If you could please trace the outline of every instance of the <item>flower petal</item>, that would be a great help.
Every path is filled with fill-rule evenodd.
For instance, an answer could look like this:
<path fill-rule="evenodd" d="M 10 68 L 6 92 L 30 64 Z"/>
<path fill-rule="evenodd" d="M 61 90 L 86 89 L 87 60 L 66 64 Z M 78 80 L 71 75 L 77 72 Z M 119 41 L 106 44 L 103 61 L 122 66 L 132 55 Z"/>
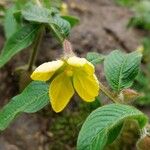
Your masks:
<path fill-rule="evenodd" d="M 84 73 L 76 73 L 73 78 L 73 81 L 74 87 L 77 92 L 82 99 L 87 102 L 91 102 L 94 101 L 96 96 L 98 96 L 99 92 L 99 83 L 95 75 L 94 74 L 92 75 L 88 75 Z"/>
<path fill-rule="evenodd" d="M 88 61 L 87 62 L 83 67 L 83 69 L 87 74 L 91 75 L 94 74 L 95 70 L 94 65 Z"/>
<path fill-rule="evenodd" d="M 63 66 L 64 62 L 60 60 L 55 61 L 49 62 L 44 63 L 35 69 L 36 70 L 32 73 L 31 78 L 34 80 L 45 81 L 49 80 L 56 71 Z"/>
<path fill-rule="evenodd" d="M 63 74 L 58 75 L 51 83 L 49 91 L 49 95 L 51 100 L 51 104 L 53 109 L 55 112 L 59 112 L 63 110 L 70 100 L 74 93 L 74 91 L 70 77 L 66 76 L 65 73 L 61 73 Z"/>
<path fill-rule="evenodd" d="M 74 56 L 69 58 L 68 57 L 67 63 L 72 66 L 77 67 L 83 67 L 87 62 L 88 61 L 84 58 L 82 58 Z"/>
<path fill-rule="evenodd" d="M 79 58 L 81 57 L 72 56 L 74 57 L 70 57 L 67 61 L 68 64 L 74 67 L 79 67 L 85 71 L 85 72 L 89 74 L 93 74 L 95 71 L 93 64 L 88 61 L 84 58 Z"/>

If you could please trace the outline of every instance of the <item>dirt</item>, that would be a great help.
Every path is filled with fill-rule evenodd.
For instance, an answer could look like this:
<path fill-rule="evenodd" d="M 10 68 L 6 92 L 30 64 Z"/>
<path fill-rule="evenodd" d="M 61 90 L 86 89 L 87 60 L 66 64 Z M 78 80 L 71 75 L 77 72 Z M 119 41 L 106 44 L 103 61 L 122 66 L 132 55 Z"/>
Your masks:
<path fill-rule="evenodd" d="M 139 46 L 144 33 L 135 29 L 127 29 L 127 24 L 130 18 L 133 14 L 129 9 L 116 5 L 113 0 L 73 0 L 71 1 L 67 0 L 71 14 L 76 15 L 80 18 L 80 24 L 73 29 L 69 38 L 73 45 L 75 51 L 78 55 L 85 56 L 86 52 L 93 51 L 99 52 L 104 54 L 109 52 L 115 49 L 120 49 L 128 52 L 134 50 Z M 54 131 L 57 127 L 53 129 L 53 125 L 57 123 L 64 124 L 58 120 L 65 115 L 63 114 L 68 112 L 68 109 L 63 112 L 59 114 L 55 114 L 49 110 L 49 106 L 45 111 L 49 111 L 48 115 L 43 115 L 43 111 L 31 115 L 25 114 L 21 116 L 12 123 L 9 128 L 4 131 L 0 136 L 0 150 L 59 150 L 74 150 L 75 148 L 77 131 L 82 127 L 80 125 L 77 130 L 73 128 L 67 130 L 67 126 L 70 126 L 70 122 L 65 120 L 65 125 L 61 129 L 59 133 Z M 16 56 L 6 65 L 0 71 L 0 105 L 1 107 L 9 101 L 11 97 L 17 94 L 18 90 L 17 79 L 13 73 L 14 68 L 25 64 L 28 60 L 29 50 L 27 50 Z M 42 44 L 40 50 L 36 64 L 38 65 L 46 61 L 52 60 L 59 57 L 62 53 L 62 49 L 58 43 L 48 35 L 45 36 Z M 1 26 L 0 43 L 0 49 L 4 44 L 4 39 L 2 27 Z M 72 117 L 72 115 L 78 116 L 77 112 L 73 112 L 68 115 L 68 117 Z M 76 123 L 75 121 L 73 127 L 79 124 L 77 123 L 82 123 L 80 119 Z M 57 118 L 52 120 L 52 116 L 53 117 Z M 98 75 L 103 77 L 103 74 Z M 63 130 L 67 132 L 65 134 Z M 53 135 L 56 134 L 57 136 Z M 64 136 L 69 135 L 66 137 Z"/>

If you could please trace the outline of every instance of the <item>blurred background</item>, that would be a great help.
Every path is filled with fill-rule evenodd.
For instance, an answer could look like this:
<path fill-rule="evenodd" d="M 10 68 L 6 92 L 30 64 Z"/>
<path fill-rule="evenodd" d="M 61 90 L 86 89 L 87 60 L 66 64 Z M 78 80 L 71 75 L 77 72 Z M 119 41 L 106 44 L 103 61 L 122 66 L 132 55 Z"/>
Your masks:
<path fill-rule="evenodd" d="M 85 57 L 87 52 L 96 52 L 104 54 L 107 54 L 113 50 L 118 49 L 126 52 L 130 52 L 138 49 L 143 52 L 143 58 L 140 72 L 133 86 L 134 89 L 140 92 L 141 96 L 135 101 L 131 103 L 135 105 L 150 117 L 150 0 L 64 0 L 68 13 L 76 16 L 80 19 L 80 23 L 72 29 L 69 39 L 72 42 L 74 50 L 79 56 Z M 2 133 L 0 133 L 0 150 L 75 150 L 78 133 L 84 121 L 91 111 L 104 104 L 109 102 L 107 98 L 102 95 L 94 102 L 89 104 L 82 102 L 78 96 L 75 96 L 74 99 L 64 111 L 58 114 L 54 113 L 49 106 L 43 110 L 35 114 L 30 115 L 24 114 L 20 117 L 6 130 Z M 17 83 L 18 79 L 15 75 L 14 68 L 24 65 L 28 61 L 29 53 L 29 49 L 16 56 L 4 67 L 0 71 L 0 109 L 10 100 L 10 98 L 18 94 L 19 86 Z M 135 143 L 139 137 L 139 133 L 136 126 L 131 123 L 126 125 L 123 134 L 115 142 L 106 149 L 109 150 L 135 150 L 136 148 Z M 49 34 L 45 36 L 40 48 L 36 65 L 38 65 L 46 61 L 54 60 L 62 54 L 62 48 L 53 37 Z M 5 41 L 4 22 L 5 11 L 14 3 L 7 0 L 0 0 L 0 51 L 1 51 Z M 141 150 L 150 150 L 150 139 L 148 136 L 142 144 L 141 142 Z M 97 66 L 97 74 L 100 80 L 105 83 L 105 79 L 102 66 Z M 60 3 L 59 0 L 55 0 L 56 2 Z"/>

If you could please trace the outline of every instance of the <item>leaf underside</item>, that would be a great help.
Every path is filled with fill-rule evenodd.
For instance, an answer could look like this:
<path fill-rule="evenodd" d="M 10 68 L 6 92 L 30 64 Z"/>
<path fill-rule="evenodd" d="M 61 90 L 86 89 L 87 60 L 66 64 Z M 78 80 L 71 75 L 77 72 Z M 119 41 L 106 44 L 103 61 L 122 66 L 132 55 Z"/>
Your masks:
<path fill-rule="evenodd" d="M 8 126 L 16 117 L 17 116 L 24 112 L 27 113 L 33 113 L 38 111 L 44 107 L 49 103 L 48 90 L 48 85 L 46 84 L 47 83 L 34 81 L 30 83 L 21 94 L 16 96 L 10 100 L 11 101 L 0 110 L 0 130 L 3 130 L 8 127 Z"/>
<path fill-rule="evenodd" d="M 94 52 L 90 52 L 88 53 L 87 54 L 86 59 L 92 63 L 94 65 L 99 64 L 103 62 L 105 57 L 102 55 L 98 53 Z"/>
<path fill-rule="evenodd" d="M 0 56 L 0 67 L 1 67 L 8 62 L 11 58 L 22 50 L 26 48 L 32 44 L 37 34 L 40 27 L 39 25 L 28 24 L 21 28 L 15 33 L 7 40 Z"/>
<path fill-rule="evenodd" d="M 141 129 L 142 128 L 143 128 L 147 122 L 147 117 L 141 112 L 135 108 L 130 106 L 119 104 L 111 104 L 99 108 L 92 112 L 88 117 L 83 125 L 79 134 L 78 140 L 77 143 L 77 149 L 80 150 L 103 150 L 106 145 L 112 143 L 117 137 L 120 132 L 121 129 L 125 120 L 128 119 L 133 119 L 137 121 Z"/>

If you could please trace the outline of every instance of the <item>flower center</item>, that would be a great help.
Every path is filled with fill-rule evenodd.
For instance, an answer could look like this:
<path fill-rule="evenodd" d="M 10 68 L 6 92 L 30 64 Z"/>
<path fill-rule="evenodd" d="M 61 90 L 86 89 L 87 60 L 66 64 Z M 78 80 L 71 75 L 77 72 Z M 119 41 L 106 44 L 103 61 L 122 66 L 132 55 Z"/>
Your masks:
<path fill-rule="evenodd" d="M 73 75 L 73 71 L 70 69 L 66 69 L 68 70 L 65 70 L 66 75 L 70 77 Z"/>

